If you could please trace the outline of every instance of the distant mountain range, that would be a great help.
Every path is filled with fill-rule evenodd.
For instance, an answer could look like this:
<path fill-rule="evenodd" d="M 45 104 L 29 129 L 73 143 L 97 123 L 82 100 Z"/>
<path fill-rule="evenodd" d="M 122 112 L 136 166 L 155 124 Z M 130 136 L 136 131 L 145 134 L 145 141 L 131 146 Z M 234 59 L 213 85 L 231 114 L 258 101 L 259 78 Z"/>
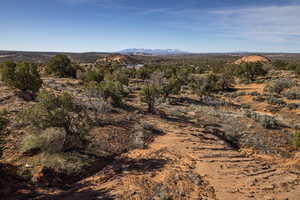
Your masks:
<path fill-rule="evenodd" d="M 128 49 L 125 49 L 118 52 L 118 53 L 127 54 L 142 54 L 159 55 L 163 55 L 180 54 L 189 54 L 189 52 L 187 52 L 175 49 L 145 49 L 132 48 Z"/>

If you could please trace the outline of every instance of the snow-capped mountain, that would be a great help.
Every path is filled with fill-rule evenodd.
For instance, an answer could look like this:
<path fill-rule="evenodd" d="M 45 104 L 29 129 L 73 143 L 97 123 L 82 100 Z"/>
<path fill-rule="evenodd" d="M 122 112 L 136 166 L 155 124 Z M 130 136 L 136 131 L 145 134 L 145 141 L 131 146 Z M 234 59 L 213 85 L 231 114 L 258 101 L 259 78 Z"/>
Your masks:
<path fill-rule="evenodd" d="M 131 49 L 126 49 L 119 51 L 119 53 L 126 54 L 147 54 L 158 55 L 162 55 L 179 54 L 187 54 L 190 52 L 187 52 L 175 49 L 143 49 L 133 48 L 129 48 Z"/>

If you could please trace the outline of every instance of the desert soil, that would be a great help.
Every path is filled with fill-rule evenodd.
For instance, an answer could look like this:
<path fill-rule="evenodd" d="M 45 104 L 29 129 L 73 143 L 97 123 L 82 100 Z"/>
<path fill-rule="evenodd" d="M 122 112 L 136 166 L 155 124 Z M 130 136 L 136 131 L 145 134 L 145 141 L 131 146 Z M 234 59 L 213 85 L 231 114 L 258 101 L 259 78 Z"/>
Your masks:
<path fill-rule="evenodd" d="M 52 196 L 51 199 L 80 200 L 93 199 L 167 199 L 167 191 L 176 194 L 172 199 L 208 199 L 231 200 L 262 199 L 274 199 L 279 200 L 283 199 L 296 200 L 300 198 L 300 186 L 299 175 L 294 174 L 287 169 L 283 163 L 260 156 L 247 154 L 243 151 L 234 149 L 227 144 L 222 140 L 213 135 L 209 129 L 198 127 L 192 124 L 164 119 L 154 115 L 144 116 L 144 120 L 162 130 L 165 134 L 157 137 L 146 149 L 140 150 L 134 150 L 124 154 L 111 165 L 102 170 L 96 174 L 81 181 L 75 184 L 73 188 L 62 194 Z M 163 189 L 165 185 L 168 189 Z"/>

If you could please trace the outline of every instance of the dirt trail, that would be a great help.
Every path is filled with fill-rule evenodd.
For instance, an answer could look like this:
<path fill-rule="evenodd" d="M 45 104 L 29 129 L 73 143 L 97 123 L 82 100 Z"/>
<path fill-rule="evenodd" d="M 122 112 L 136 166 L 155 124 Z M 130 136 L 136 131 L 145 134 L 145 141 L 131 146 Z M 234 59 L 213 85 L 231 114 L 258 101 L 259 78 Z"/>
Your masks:
<path fill-rule="evenodd" d="M 217 199 L 228 199 L 232 200 L 251 199 L 295 199 L 299 199 L 300 195 L 299 177 L 286 171 L 278 166 L 274 166 L 260 159 L 248 156 L 240 152 L 233 149 L 224 142 L 215 136 L 203 130 L 200 130 L 191 126 L 186 126 L 186 124 L 182 124 L 166 122 L 162 123 L 154 120 L 156 125 L 167 132 L 168 134 L 159 138 L 150 146 L 157 148 L 163 146 L 171 151 L 175 151 L 179 154 L 194 161 L 195 165 L 194 172 L 204 177 L 214 189 Z"/>
<path fill-rule="evenodd" d="M 144 120 L 154 125 L 164 131 L 166 135 L 158 136 L 154 141 L 147 149 L 139 150 L 135 150 L 125 154 L 109 168 L 103 170 L 97 174 L 82 181 L 78 185 L 81 187 L 73 189 L 71 192 L 65 194 L 63 199 L 146 199 L 168 199 L 173 192 L 174 195 L 169 199 L 208 199 L 231 200 L 258 199 L 281 199 L 298 200 L 300 196 L 300 187 L 299 177 L 276 165 L 272 165 L 263 160 L 253 157 L 248 156 L 228 146 L 225 142 L 201 128 L 195 127 L 190 124 L 171 121 L 154 116 L 147 116 Z M 110 195 L 108 196 L 98 193 L 94 196 L 87 195 L 86 191 L 104 191 Z M 56 199 L 61 199 L 61 195 Z"/>

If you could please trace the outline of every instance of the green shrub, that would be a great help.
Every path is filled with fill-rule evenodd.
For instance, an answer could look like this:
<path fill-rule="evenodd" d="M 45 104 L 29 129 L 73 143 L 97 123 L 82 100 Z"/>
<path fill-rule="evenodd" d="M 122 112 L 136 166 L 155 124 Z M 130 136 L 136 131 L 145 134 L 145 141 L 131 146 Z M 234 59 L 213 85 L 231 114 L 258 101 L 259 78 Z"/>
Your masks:
<path fill-rule="evenodd" d="M 45 153 L 52 154 L 64 152 L 71 150 L 83 148 L 86 142 L 86 134 L 90 126 L 88 116 L 77 110 L 73 104 L 73 99 L 68 93 L 63 93 L 57 96 L 50 92 L 43 91 L 38 94 L 38 101 L 36 104 L 20 113 L 19 117 L 21 122 L 30 126 L 31 134 L 24 138 L 21 148 L 21 153 L 32 155 L 38 153 Z"/>
<path fill-rule="evenodd" d="M 76 77 L 76 68 L 69 58 L 66 55 L 60 54 L 51 58 L 46 67 L 46 72 L 50 74 L 53 74 L 60 77 Z"/>
<path fill-rule="evenodd" d="M 210 72 L 210 73 L 192 77 L 192 78 L 189 84 L 190 88 L 198 95 L 200 96 L 204 95 L 208 95 L 214 92 L 226 90 L 232 87 L 233 81 L 232 77 L 230 75 L 220 74 L 216 74 L 212 72 Z M 225 77 L 229 76 L 228 77 L 228 78 Z"/>
<path fill-rule="evenodd" d="M 108 80 L 110 79 L 105 79 L 105 80 L 99 83 L 93 82 L 86 84 L 86 90 L 89 94 L 90 95 L 96 97 L 101 97 L 107 100 L 107 99 L 111 99 L 113 105 L 118 106 L 122 104 L 122 99 L 127 95 L 125 91 L 124 90 L 123 86 L 120 82 L 116 81 Z"/>
<path fill-rule="evenodd" d="M 94 81 L 99 83 L 99 82 L 103 81 L 104 77 L 104 76 L 100 71 L 96 70 L 90 70 L 86 72 L 84 76 L 84 80 L 85 82 L 89 82 Z"/>
<path fill-rule="evenodd" d="M 289 66 L 288 64 L 288 68 L 287 66 L 288 70 L 292 70 L 293 71 L 298 75 L 300 75 L 300 64 L 290 64 Z"/>
<path fill-rule="evenodd" d="M 72 98 L 68 93 L 63 93 L 56 97 L 53 93 L 46 91 L 41 91 L 38 95 L 38 103 L 31 107 L 26 109 L 20 113 L 19 117 L 20 117 L 21 122 L 28 124 L 35 128 L 44 129 L 51 127 L 63 127 L 68 131 L 70 124 L 69 112 L 72 112 L 73 106 Z"/>
<path fill-rule="evenodd" d="M 167 97 L 171 94 L 175 94 L 173 95 L 179 94 L 180 91 L 183 84 L 183 81 L 179 79 L 179 78 L 174 75 L 172 76 L 163 84 L 162 83 L 161 90 L 165 97 Z"/>
<path fill-rule="evenodd" d="M 275 105 L 286 105 L 286 104 L 282 99 L 274 97 L 275 96 L 271 96 L 267 98 L 267 100 L 268 104 Z"/>
<path fill-rule="evenodd" d="M 271 116 L 267 115 L 262 115 L 258 113 L 250 111 L 248 111 L 244 114 L 248 117 L 252 119 L 261 124 L 264 128 L 269 129 L 275 129 L 281 127 L 281 126 L 280 122 L 275 119 Z"/>
<path fill-rule="evenodd" d="M 47 128 L 41 133 L 37 133 L 31 134 L 25 137 L 22 144 L 21 148 L 21 152 L 25 154 L 32 153 L 40 151 L 41 152 L 46 152 L 51 154 L 56 153 L 63 152 L 65 146 L 67 141 L 67 135 L 66 131 L 62 128 Z"/>
<path fill-rule="evenodd" d="M 288 63 L 282 60 L 276 60 L 272 63 L 276 68 L 277 69 L 283 70 L 287 69 L 288 65 Z"/>
<path fill-rule="evenodd" d="M 299 150 L 300 150 L 300 131 L 299 130 L 295 132 L 293 136 L 293 146 Z"/>
<path fill-rule="evenodd" d="M 40 151 L 43 144 L 43 140 L 42 142 L 40 135 L 36 134 L 29 134 L 31 135 L 27 135 L 23 140 L 20 148 L 20 152 L 23 154 L 28 155 L 32 155 Z"/>
<path fill-rule="evenodd" d="M 39 91 L 40 88 L 42 84 L 42 81 L 39 74 L 37 70 L 37 66 L 35 64 L 27 62 L 21 62 L 16 64 L 11 62 L 7 62 L 1 65 L 1 79 L 8 85 L 15 88 L 19 89 L 23 92 L 34 94 Z"/>
<path fill-rule="evenodd" d="M 153 113 L 155 112 L 155 105 L 158 99 L 161 95 L 161 92 L 159 87 L 154 84 L 151 84 L 148 80 L 145 85 L 142 89 L 140 93 L 141 99 L 141 101 L 147 104 L 148 106 L 148 112 Z"/>
<path fill-rule="evenodd" d="M 15 77 L 15 73 L 16 63 L 9 61 L 6 62 L 0 65 L 0 68 L 1 80 L 5 83 L 10 86 L 13 86 L 14 84 Z"/>
<path fill-rule="evenodd" d="M 262 76 L 266 75 L 267 71 L 265 69 L 264 71 L 263 64 L 260 62 L 257 62 L 253 63 L 241 63 L 241 64 L 236 66 L 233 73 L 237 76 L 243 79 L 247 80 L 254 81 L 256 77 L 261 76 Z"/>
<path fill-rule="evenodd" d="M 234 78 L 231 74 L 227 73 L 220 73 L 222 74 L 217 74 L 217 78 L 216 89 L 220 91 L 228 90 L 229 89 L 233 87 L 234 83 L 235 83 Z"/>
<path fill-rule="evenodd" d="M 268 84 L 264 87 L 264 92 L 270 93 L 274 93 L 279 94 L 285 89 L 290 88 L 296 85 L 295 81 L 289 80 L 290 79 L 281 78 L 283 79 L 279 79 Z"/>
<path fill-rule="evenodd" d="M 124 70 L 116 70 L 118 71 L 114 71 L 111 76 L 112 77 L 107 77 L 110 78 L 112 80 L 119 82 L 124 85 L 128 85 L 129 83 L 129 76 L 128 71 Z"/>
<path fill-rule="evenodd" d="M 146 80 L 144 79 L 149 79 L 151 75 L 152 71 L 146 67 L 144 67 L 135 71 L 135 77 L 141 79 Z"/>
<path fill-rule="evenodd" d="M 294 70 L 297 75 L 300 75 L 300 64 L 296 65 L 296 66 Z"/>

